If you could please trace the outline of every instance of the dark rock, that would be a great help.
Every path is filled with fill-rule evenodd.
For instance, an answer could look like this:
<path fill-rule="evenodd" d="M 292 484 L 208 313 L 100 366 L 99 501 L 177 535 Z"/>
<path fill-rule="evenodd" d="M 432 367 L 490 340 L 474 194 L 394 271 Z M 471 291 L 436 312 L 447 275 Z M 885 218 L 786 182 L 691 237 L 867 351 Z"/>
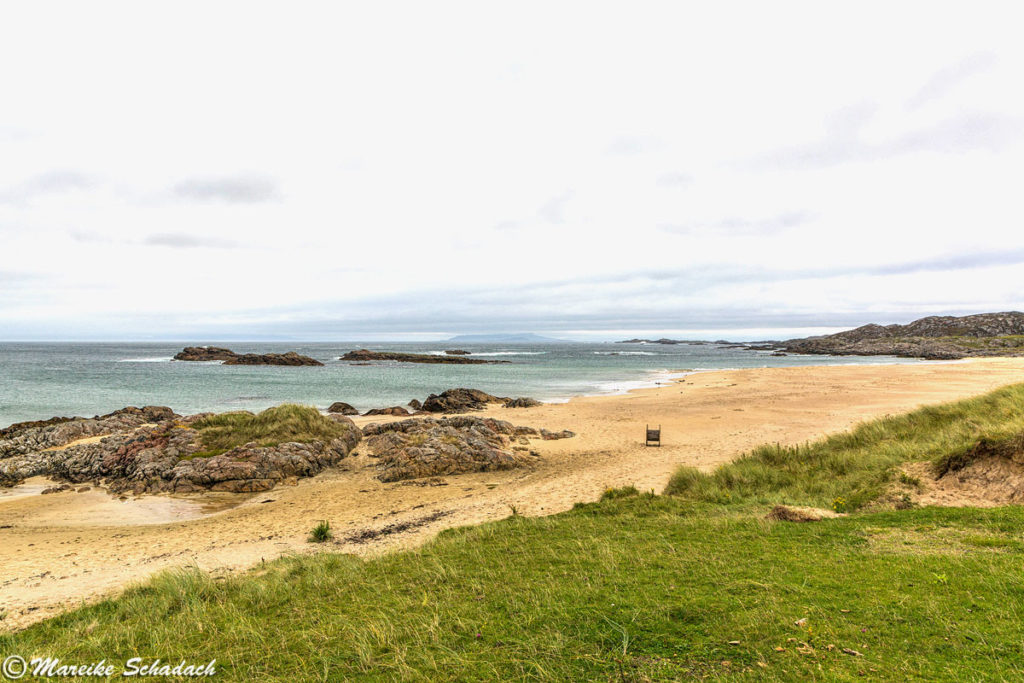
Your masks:
<path fill-rule="evenodd" d="M 458 413 L 484 409 L 489 403 L 503 403 L 511 399 L 494 396 L 479 390 L 464 388 L 448 389 L 440 394 L 430 394 L 422 405 L 422 409 L 431 413 Z"/>
<path fill-rule="evenodd" d="M 352 406 L 344 402 L 334 402 L 327 410 L 328 413 L 339 413 L 343 415 L 359 415 L 358 411 Z"/>
<path fill-rule="evenodd" d="M 298 354 L 292 351 L 282 354 L 271 353 L 267 354 L 238 354 L 228 349 L 217 347 L 187 347 L 173 357 L 177 361 L 223 361 L 223 365 L 265 365 L 288 366 L 323 366 L 321 362 L 310 357 Z"/>
<path fill-rule="evenodd" d="M 574 437 L 575 433 L 569 430 L 563 430 L 559 432 L 553 432 L 546 429 L 541 429 L 540 432 L 542 439 L 547 440 L 555 440 Z"/>
<path fill-rule="evenodd" d="M 435 364 L 485 364 L 508 363 L 508 361 L 474 359 L 461 356 L 403 353 L 363 350 L 349 351 L 338 359 L 344 361 L 390 361 Z"/>
<path fill-rule="evenodd" d="M 186 347 L 174 356 L 174 360 L 203 362 L 204 361 L 225 361 L 234 358 L 237 354 L 229 349 L 218 347 L 209 346 L 207 347 Z"/>
<path fill-rule="evenodd" d="M 531 398 L 525 397 L 521 397 L 517 398 L 505 400 L 504 407 L 509 408 L 528 408 L 542 405 L 541 402 Z"/>
<path fill-rule="evenodd" d="M 450 350 L 445 350 L 445 354 L 450 355 L 469 355 L 472 353 L 466 350 L 456 349 Z"/>
<path fill-rule="evenodd" d="M 372 409 L 363 414 L 365 416 L 384 415 L 403 416 L 407 416 L 411 413 L 405 408 L 400 406 L 395 406 L 387 408 Z"/>
<path fill-rule="evenodd" d="M 323 366 L 323 363 L 310 357 L 298 354 L 295 352 L 288 352 L 283 354 L 245 354 L 239 355 L 232 359 L 224 362 L 225 365 L 264 365 L 287 366 Z"/>
<path fill-rule="evenodd" d="M 422 404 L 419 400 L 414 398 L 415 399 L 410 400 L 407 405 L 414 410 L 418 411 L 422 409 Z"/>

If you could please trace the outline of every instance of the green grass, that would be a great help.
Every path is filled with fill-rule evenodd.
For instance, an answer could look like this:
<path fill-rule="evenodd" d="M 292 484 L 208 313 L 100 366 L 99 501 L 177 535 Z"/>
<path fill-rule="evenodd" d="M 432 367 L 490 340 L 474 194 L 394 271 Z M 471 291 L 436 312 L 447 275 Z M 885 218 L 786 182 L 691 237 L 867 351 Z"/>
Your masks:
<path fill-rule="evenodd" d="M 736 510 L 643 493 L 586 505 L 550 518 L 519 518 L 446 532 L 422 549 L 366 560 L 334 553 L 283 559 L 245 576 L 216 580 L 196 569 L 162 575 L 120 597 L 46 621 L 14 635 L 0 636 L 0 654 L 50 655 L 69 661 L 118 660 L 140 653 L 168 661 L 218 659 L 218 680 L 461 680 L 675 680 L 703 677 L 743 680 L 861 680 L 861 671 L 874 680 L 1006 680 L 1024 677 L 1019 624 L 1024 611 L 1024 553 L 1017 540 L 1024 534 L 1022 509 L 924 509 L 870 514 L 806 524 L 764 522 L 762 510 Z M 843 647 L 863 653 L 862 658 L 841 653 Z"/>
<path fill-rule="evenodd" d="M 193 458 L 216 455 L 245 444 L 254 442 L 261 446 L 272 446 L 288 442 L 330 441 L 345 434 L 347 427 L 321 415 L 315 407 L 284 404 L 263 411 L 255 415 L 245 412 L 224 413 L 200 419 L 190 426 L 200 432 L 203 450 L 194 454 Z"/>
<path fill-rule="evenodd" d="M 689 467 L 681 467 L 670 480 L 665 492 L 692 500 L 722 504 L 755 502 L 762 504 L 787 503 L 830 508 L 837 498 L 843 498 L 848 509 L 857 509 L 877 499 L 894 479 L 897 465 L 910 461 L 932 460 L 938 463 L 962 457 L 984 441 L 1010 441 L 1024 430 L 1024 385 L 1012 385 L 977 398 L 920 409 L 910 413 L 864 423 L 852 430 L 813 443 L 791 447 L 767 444 L 710 473 L 704 473 Z"/>
<path fill-rule="evenodd" d="M 333 533 L 331 530 L 330 523 L 326 520 L 322 520 L 313 527 L 308 538 L 308 542 L 315 543 L 322 543 L 331 540 L 333 537 Z"/>
<path fill-rule="evenodd" d="M 218 680 L 326 681 L 341 680 L 577 681 L 720 680 L 793 681 L 971 681 L 1024 679 L 1024 649 L 1020 626 L 1024 611 L 1024 509 L 1017 506 L 989 509 L 922 508 L 858 513 L 814 523 L 769 522 L 763 519 L 773 501 L 826 504 L 879 491 L 895 462 L 942 457 L 944 449 L 968 449 L 981 435 L 993 438 L 1020 430 L 1023 387 L 1011 387 L 980 398 L 880 421 L 799 449 L 762 448 L 747 457 L 753 461 L 721 477 L 685 469 L 673 479 L 677 495 L 654 495 L 628 487 L 607 490 L 600 500 L 548 518 L 519 517 L 447 531 L 420 549 L 367 559 L 333 553 L 283 558 L 240 576 L 217 579 L 196 569 L 164 573 L 122 595 L 0 637 L 0 655 L 55 656 L 70 662 L 117 661 L 138 655 L 174 662 L 218 660 Z"/>

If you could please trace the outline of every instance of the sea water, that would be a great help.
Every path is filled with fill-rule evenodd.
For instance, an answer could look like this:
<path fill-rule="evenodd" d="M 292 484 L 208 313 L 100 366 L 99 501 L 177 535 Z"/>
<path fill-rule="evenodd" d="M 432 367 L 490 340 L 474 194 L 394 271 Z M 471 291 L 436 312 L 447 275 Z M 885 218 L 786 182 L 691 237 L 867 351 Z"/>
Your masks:
<path fill-rule="evenodd" d="M 774 356 L 768 351 L 730 348 L 720 344 L 678 345 L 603 343 L 513 344 L 389 343 L 209 342 L 242 353 L 280 353 L 292 350 L 324 362 L 325 367 L 229 366 L 214 362 L 171 361 L 183 343 L 0 343 L 0 425 L 55 416 L 94 416 L 127 406 L 166 405 L 182 415 L 208 411 L 247 410 L 256 411 L 288 401 L 325 408 L 335 401 L 346 401 L 360 410 L 404 404 L 455 387 L 475 388 L 500 396 L 527 396 L 546 401 L 563 401 L 573 396 L 614 393 L 663 382 L 679 371 L 784 366 L 917 362 L 889 357 Z M 470 358 L 507 361 L 499 364 L 473 365 L 381 362 L 363 365 L 337 360 L 344 352 L 361 348 L 399 352 L 443 354 L 445 349 L 458 348 L 472 352 Z"/>

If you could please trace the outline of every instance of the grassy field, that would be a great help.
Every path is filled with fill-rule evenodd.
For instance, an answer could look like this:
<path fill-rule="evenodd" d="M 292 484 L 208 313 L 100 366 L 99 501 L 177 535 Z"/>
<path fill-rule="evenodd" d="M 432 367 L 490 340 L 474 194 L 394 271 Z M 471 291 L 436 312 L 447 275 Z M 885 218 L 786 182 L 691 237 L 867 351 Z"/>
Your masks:
<path fill-rule="evenodd" d="M 253 441 L 261 446 L 272 446 L 287 442 L 330 441 L 344 434 L 348 427 L 325 417 L 314 407 L 289 404 L 283 404 L 265 410 L 255 415 L 247 412 L 235 412 L 213 415 L 196 421 L 191 427 L 200 432 L 203 450 L 196 453 L 194 457 L 210 456 L 219 454 Z"/>
<path fill-rule="evenodd" d="M 1023 386 L 977 399 L 881 421 L 800 449 L 760 449 L 730 475 L 718 474 L 689 483 L 693 473 L 679 475 L 665 496 L 623 488 L 562 514 L 540 518 L 511 517 L 499 522 L 447 531 L 421 549 L 368 560 L 332 553 L 280 559 L 243 576 L 218 581 L 196 570 L 164 574 L 116 599 L 74 611 L 0 639 L 0 655 L 55 656 L 71 662 L 116 661 L 137 655 L 172 661 L 218 659 L 219 680 L 691 680 L 931 680 L 968 681 L 1024 679 L 1024 571 L 1024 513 L 1021 508 L 868 510 L 866 495 L 885 491 L 900 459 L 941 458 L 980 439 L 1006 437 L 1020 427 Z M 763 518 L 773 502 L 819 503 L 844 495 L 859 512 L 815 523 L 768 522 Z M 761 467 L 782 470 L 778 478 L 764 476 Z"/>

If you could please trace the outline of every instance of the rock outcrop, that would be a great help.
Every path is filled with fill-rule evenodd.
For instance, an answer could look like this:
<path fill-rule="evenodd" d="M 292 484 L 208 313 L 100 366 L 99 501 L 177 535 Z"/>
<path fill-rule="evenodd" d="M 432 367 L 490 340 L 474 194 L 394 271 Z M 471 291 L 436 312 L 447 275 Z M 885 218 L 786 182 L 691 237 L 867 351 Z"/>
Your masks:
<path fill-rule="evenodd" d="M 831 335 L 786 341 L 775 347 L 780 351 L 792 353 L 835 355 L 889 355 L 930 359 L 958 359 L 973 356 L 1024 356 L 1024 312 L 1003 312 L 956 317 L 950 316 L 935 316 L 923 318 L 906 325 L 865 325 L 855 329 Z"/>
<path fill-rule="evenodd" d="M 479 390 L 466 388 L 448 389 L 440 394 L 430 394 L 422 404 L 422 410 L 433 413 L 456 413 L 467 412 L 485 409 L 490 403 L 503 403 L 509 399 L 495 396 Z"/>
<path fill-rule="evenodd" d="M 186 347 L 172 358 L 175 360 L 184 361 L 204 362 L 215 361 L 226 361 L 234 358 L 238 355 L 229 349 L 218 347 L 209 346 L 205 347 Z"/>
<path fill-rule="evenodd" d="M 239 492 L 268 490 L 278 484 L 314 475 L 347 456 L 361 439 L 361 433 L 351 420 L 340 415 L 329 416 L 347 427 L 340 436 L 329 441 L 291 442 L 265 447 L 251 443 L 211 456 L 203 456 L 200 434 L 189 425 L 201 416 L 181 418 L 164 407 L 124 410 L 102 419 L 73 421 L 26 429 L 0 442 L 0 486 L 11 486 L 31 476 L 44 475 L 69 483 L 91 482 L 105 485 L 110 492 L 155 493 L 185 493 L 205 490 Z M 98 440 L 84 437 L 109 434 Z"/>
<path fill-rule="evenodd" d="M 342 402 L 334 402 L 327 410 L 328 413 L 338 413 L 344 415 L 359 415 L 358 410 L 349 404 Z"/>
<path fill-rule="evenodd" d="M 74 441 L 100 435 L 107 435 L 132 430 L 146 423 L 156 423 L 177 417 L 170 408 L 162 406 L 147 406 L 142 408 L 128 407 L 105 415 L 92 418 L 75 417 L 71 418 L 57 417 L 43 421 L 17 423 L 0 431 L 0 460 L 27 453 L 62 447 Z"/>
<path fill-rule="evenodd" d="M 472 353 L 466 350 L 456 349 L 449 350 L 445 350 L 444 354 L 451 355 L 469 355 Z"/>
<path fill-rule="evenodd" d="M 512 469 L 530 463 L 533 457 L 511 449 L 512 440 L 537 433 L 530 427 L 517 427 L 505 421 L 471 416 L 461 416 L 449 418 L 430 418 L 405 420 L 386 424 L 371 424 L 364 427 L 363 432 L 370 454 L 380 460 L 380 480 L 386 482 L 463 473 Z"/>
<path fill-rule="evenodd" d="M 499 403 L 508 408 L 523 408 L 543 405 L 534 399 L 526 397 L 511 398 L 495 396 L 479 390 L 467 388 L 448 389 L 440 394 L 430 394 L 422 404 L 414 399 L 408 404 L 419 410 L 431 413 L 441 413 L 448 414 L 469 412 L 483 410 L 491 404 Z"/>
<path fill-rule="evenodd" d="M 403 353 L 377 351 L 364 349 L 351 351 L 340 357 L 339 360 L 356 362 L 385 361 L 436 364 L 491 364 L 508 363 L 508 361 L 476 359 L 458 355 L 442 355 Z"/>
<path fill-rule="evenodd" d="M 395 416 L 407 416 L 411 413 L 405 408 L 400 406 L 392 406 L 394 407 L 372 409 L 363 414 L 365 416 L 386 415 Z"/>
<path fill-rule="evenodd" d="M 528 408 L 543 405 L 541 402 L 531 398 L 525 397 L 518 397 L 520 398 L 507 399 L 504 403 L 504 407 L 509 408 Z"/>
<path fill-rule="evenodd" d="M 292 351 L 281 354 L 274 353 L 262 354 L 237 354 L 227 348 L 212 347 L 187 347 L 174 356 L 174 360 L 183 361 L 222 361 L 224 365 L 266 365 L 289 366 L 320 366 L 324 364 L 312 358 Z"/>

